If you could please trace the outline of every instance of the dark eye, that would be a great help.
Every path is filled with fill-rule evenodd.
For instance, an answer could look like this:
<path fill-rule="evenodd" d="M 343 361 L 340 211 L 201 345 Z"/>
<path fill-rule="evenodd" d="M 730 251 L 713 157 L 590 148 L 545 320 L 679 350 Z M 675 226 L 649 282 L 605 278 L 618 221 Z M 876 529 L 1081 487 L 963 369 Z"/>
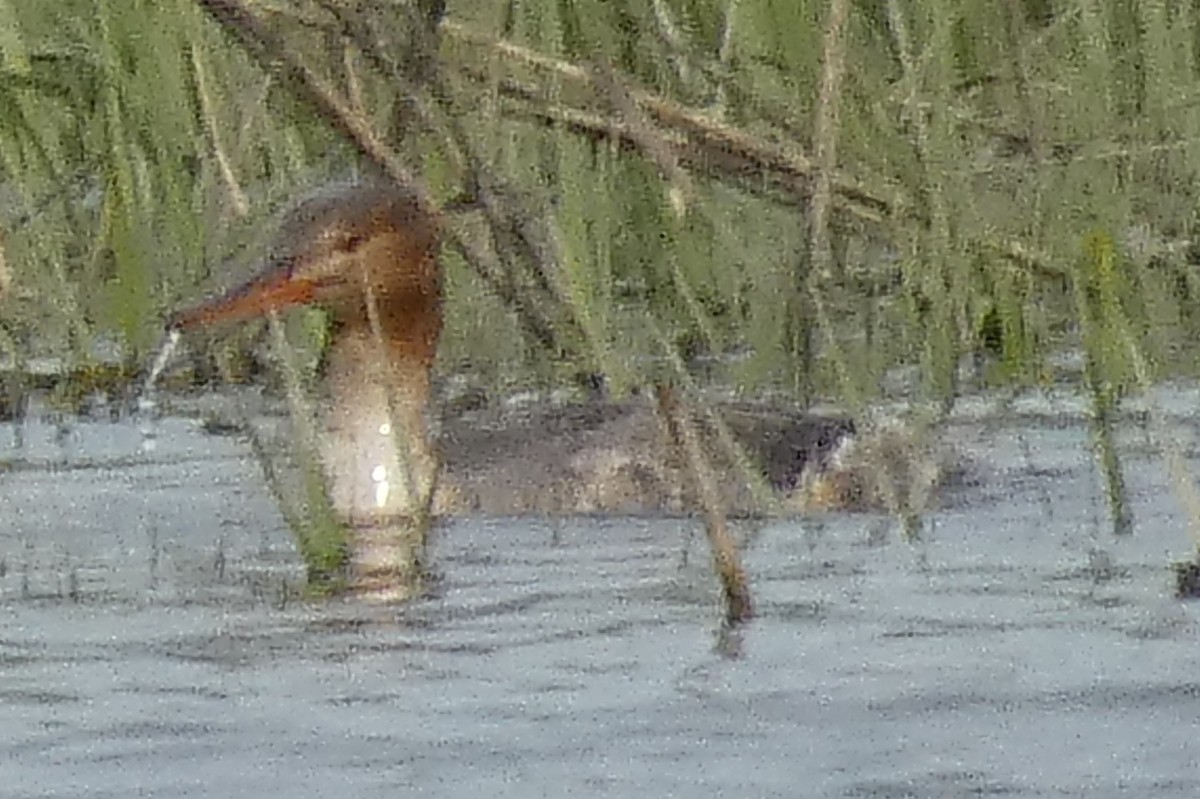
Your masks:
<path fill-rule="evenodd" d="M 357 250 L 365 240 L 364 236 L 355 234 L 357 235 L 351 235 L 346 238 L 343 247 L 344 251 L 349 252 L 353 252 Z"/>

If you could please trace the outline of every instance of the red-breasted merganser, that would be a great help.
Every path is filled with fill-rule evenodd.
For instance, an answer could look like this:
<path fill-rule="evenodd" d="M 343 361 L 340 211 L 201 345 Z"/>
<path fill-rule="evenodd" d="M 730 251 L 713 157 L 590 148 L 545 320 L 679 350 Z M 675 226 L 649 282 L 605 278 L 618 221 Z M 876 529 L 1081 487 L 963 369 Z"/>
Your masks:
<path fill-rule="evenodd" d="M 330 404 L 318 439 L 333 507 L 351 524 L 368 525 L 430 507 L 439 467 L 428 429 L 431 374 L 442 324 L 442 274 L 438 258 L 443 221 L 438 211 L 426 208 L 410 193 L 386 183 L 337 184 L 317 191 L 288 212 L 258 274 L 239 288 L 174 315 L 169 325 L 184 330 L 250 318 L 308 303 L 322 305 L 332 316 L 333 332 L 326 357 Z M 654 414 L 647 404 L 601 402 L 561 409 L 547 408 L 496 429 L 469 425 L 446 429 L 442 442 L 453 485 L 437 498 L 442 510 L 462 509 L 492 514 L 551 513 L 637 513 L 685 510 L 686 478 L 665 462 Z M 858 443 L 853 424 L 843 420 L 777 412 L 729 418 L 736 437 L 755 455 L 788 508 L 801 512 L 894 504 L 896 496 L 911 494 L 922 503 L 944 470 L 939 456 L 892 432 Z M 735 479 L 726 486 L 731 509 L 754 511 Z"/>

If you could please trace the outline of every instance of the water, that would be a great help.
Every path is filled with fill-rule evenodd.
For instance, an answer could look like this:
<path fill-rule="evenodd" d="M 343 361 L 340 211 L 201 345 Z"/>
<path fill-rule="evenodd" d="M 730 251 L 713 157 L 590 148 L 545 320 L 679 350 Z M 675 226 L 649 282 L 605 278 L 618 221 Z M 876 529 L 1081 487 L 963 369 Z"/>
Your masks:
<path fill-rule="evenodd" d="M 0 485 L 0 797 L 263 796 L 723 796 L 922 797 L 978 795 L 1192 797 L 1200 794 L 1200 681 L 1197 606 L 1173 599 L 1168 563 L 1191 549 L 1159 461 L 1138 450 L 1139 432 L 1127 434 L 1137 535 L 1118 543 L 1097 532 L 1098 490 L 1081 427 L 960 425 L 955 444 L 979 459 L 980 484 L 955 492 L 919 547 L 900 544 L 881 518 L 840 516 L 741 527 L 759 616 L 730 642 L 720 637 L 718 598 L 702 535 L 685 520 L 584 520 L 465 519 L 446 524 L 436 536 L 434 558 L 440 574 L 434 595 L 400 609 L 289 600 L 302 571 L 286 530 L 242 441 L 204 435 L 194 422 L 167 417 L 156 422 L 158 447 L 146 452 L 137 423 L 74 425 L 67 442 L 32 427 Z M 1185 418 L 1174 429 L 1190 455 L 1195 433 Z"/>

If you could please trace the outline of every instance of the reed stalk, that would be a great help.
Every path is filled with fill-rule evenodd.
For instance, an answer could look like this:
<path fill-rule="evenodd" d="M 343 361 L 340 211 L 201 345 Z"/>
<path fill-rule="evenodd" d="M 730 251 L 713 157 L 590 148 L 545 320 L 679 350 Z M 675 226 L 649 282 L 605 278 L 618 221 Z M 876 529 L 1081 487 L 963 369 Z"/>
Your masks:
<path fill-rule="evenodd" d="M 296 539 L 298 550 L 307 568 L 309 586 L 318 593 L 336 592 L 346 585 L 345 569 L 349 561 L 350 543 L 348 530 L 338 519 L 328 495 L 327 483 L 317 445 L 317 434 L 313 426 L 314 410 L 307 398 L 300 372 L 295 362 L 293 348 L 288 342 L 277 313 L 271 311 L 267 318 L 275 356 L 283 381 L 293 434 L 287 451 L 298 467 L 301 484 L 298 498 L 287 489 L 287 477 L 276 466 L 281 457 L 278 446 L 259 441 L 255 448 L 268 485 L 278 500 L 286 521 Z"/>
<path fill-rule="evenodd" d="M 1125 325 L 1119 305 L 1114 242 L 1108 234 L 1096 231 L 1088 239 L 1073 282 L 1075 299 L 1085 360 L 1083 378 L 1091 403 L 1089 426 L 1094 454 L 1103 485 L 1113 533 L 1119 537 L 1133 532 L 1133 517 L 1115 438 L 1115 426 L 1119 403 L 1124 390 L 1124 362 L 1121 355 L 1129 349 L 1118 345 Z"/>

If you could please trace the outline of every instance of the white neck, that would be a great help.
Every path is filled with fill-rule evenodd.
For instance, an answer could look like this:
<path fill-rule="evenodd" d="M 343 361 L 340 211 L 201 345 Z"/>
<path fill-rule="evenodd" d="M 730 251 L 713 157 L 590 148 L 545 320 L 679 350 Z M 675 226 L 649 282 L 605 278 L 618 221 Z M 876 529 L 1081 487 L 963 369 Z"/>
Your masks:
<path fill-rule="evenodd" d="M 429 389 L 429 374 L 422 365 L 398 359 L 365 330 L 344 330 L 330 347 L 328 376 L 332 405 L 327 414 L 321 449 L 333 508 L 353 524 L 370 523 L 383 518 L 414 514 L 420 507 L 434 483 L 436 461 L 430 446 L 425 415 Z"/>

